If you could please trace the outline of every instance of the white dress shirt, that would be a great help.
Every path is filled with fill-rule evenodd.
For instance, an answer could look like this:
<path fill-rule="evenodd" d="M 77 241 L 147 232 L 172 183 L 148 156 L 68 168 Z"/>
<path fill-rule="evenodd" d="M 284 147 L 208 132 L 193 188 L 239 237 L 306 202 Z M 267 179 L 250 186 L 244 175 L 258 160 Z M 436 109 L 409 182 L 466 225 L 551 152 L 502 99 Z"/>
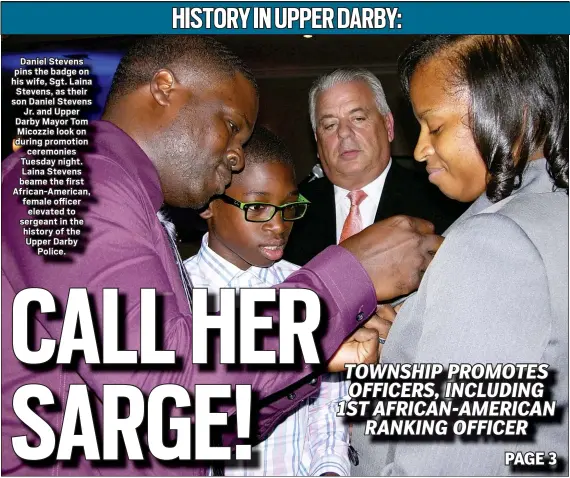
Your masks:
<path fill-rule="evenodd" d="M 368 196 L 361 202 L 359 207 L 362 220 L 363 228 L 373 225 L 387 175 L 393 161 L 390 159 L 388 165 L 380 175 L 372 182 L 361 188 Z M 350 191 L 334 185 L 335 208 L 336 214 L 336 243 L 338 244 L 342 231 L 344 223 L 349 213 L 351 207 L 349 198 L 347 196 Z"/>
<path fill-rule="evenodd" d="M 342 374 L 324 374 L 319 395 L 302 402 L 294 413 L 276 427 L 272 434 L 264 441 L 253 448 L 253 452 L 259 456 L 258 466 L 249 466 L 243 461 L 230 465 L 225 463 L 225 476 L 300 476 L 321 475 L 327 472 L 332 472 L 342 476 L 349 476 L 350 472 L 348 427 L 344 420 L 336 416 L 339 401 L 348 400 L 348 382 L 342 379 Z M 183 262 L 195 288 L 208 288 L 209 295 L 218 296 L 220 288 L 261 288 L 270 287 L 282 282 L 300 267 L 284 260 L 279 261 L 270 267 L 262 268 L 253 266 L 244 271 L 223 258 L 208 247 L 208 234 L 205 233 L 199 253 Z M 215 310 L 220 310 L 214 305 Z"/>

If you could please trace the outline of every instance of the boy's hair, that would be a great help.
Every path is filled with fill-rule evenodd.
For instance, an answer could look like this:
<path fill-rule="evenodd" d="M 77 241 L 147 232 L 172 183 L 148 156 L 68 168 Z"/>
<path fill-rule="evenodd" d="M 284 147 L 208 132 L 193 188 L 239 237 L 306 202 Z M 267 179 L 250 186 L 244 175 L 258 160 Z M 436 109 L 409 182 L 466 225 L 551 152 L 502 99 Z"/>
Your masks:
<path fill-rule="evenodd" d="M 254 164 L 277 163 L 289 166 L 295 174 L 294 164 L 291 153 L 280 138 L 263 126 L 256 126 L 252 135 L 244 149 L 246 173 L 248 164 Z"/>

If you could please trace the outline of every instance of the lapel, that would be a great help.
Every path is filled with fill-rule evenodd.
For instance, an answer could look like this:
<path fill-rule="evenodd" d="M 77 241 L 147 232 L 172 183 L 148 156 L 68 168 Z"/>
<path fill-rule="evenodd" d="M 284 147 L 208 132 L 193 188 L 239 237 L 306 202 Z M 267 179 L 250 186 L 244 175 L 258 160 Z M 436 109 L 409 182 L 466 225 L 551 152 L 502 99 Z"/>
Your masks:
<path fill-rule="evenodd" d="M 400 166 L 399 167 L 393 159 L 392 164 L 387 174 L 383 189 L 375 217 L 375 222 L 385 219 L 399 213 L 394 211 L 401 209 L 401 205 L 405 203 L 408 199 L 402 187 L 405 178 L 402 178 L 402 172 Z"/>
<path fill-rule="evenodd" d="M 325 176 L 323 183 L 323 189 L 321 193 L 323 199 L 320 203 L 321 210 L 318 211 L 321 218 L 319 231 L 316 233 L 325 241 L 327 245 L 336 244 L 336 208 L 334 192 L 334 185 Z M 332 203 L 334 207 L 329 207 Z"/>
<path fill-rule="evenodd" d="M 307 227 L 303 229 L 308 241 L 323 249 L 328 246 L 336 243 L 336 217 L 334 191 L 334 185 L 325 177 L 307 184 L 304 188 L 301 188 L 301 193 L 311 201 L 311 205 L 309 209 L 307 220 L 302 219 Z"/>

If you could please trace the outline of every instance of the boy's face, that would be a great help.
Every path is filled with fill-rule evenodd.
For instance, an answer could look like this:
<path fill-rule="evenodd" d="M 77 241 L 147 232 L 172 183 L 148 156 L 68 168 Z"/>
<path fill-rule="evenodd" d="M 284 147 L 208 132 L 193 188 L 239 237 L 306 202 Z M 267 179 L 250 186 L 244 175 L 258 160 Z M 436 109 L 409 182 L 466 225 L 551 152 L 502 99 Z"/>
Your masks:
<path fill-rule="evenodd" d="M 282 257 L 293 223 L 289 221 L 283 221 L 281 212 L 277 212 L 270 221 L 262 223 L 246 222 L 244 210 L 218 199 L 213 201 L 202 216 L 208 220 L 209 238 L 209 245 L 216 253 L 243 270 L 247 270 L 250 266 L 269 267 Z M 230 186 L 224 194 L 242 202 L 264 202 L 278 206 L 297 201 L 298 193 L 291 167 L 278 163 L 265 163 L 261 164 L 248 164 L 243 172 L 234 175 Z"/>

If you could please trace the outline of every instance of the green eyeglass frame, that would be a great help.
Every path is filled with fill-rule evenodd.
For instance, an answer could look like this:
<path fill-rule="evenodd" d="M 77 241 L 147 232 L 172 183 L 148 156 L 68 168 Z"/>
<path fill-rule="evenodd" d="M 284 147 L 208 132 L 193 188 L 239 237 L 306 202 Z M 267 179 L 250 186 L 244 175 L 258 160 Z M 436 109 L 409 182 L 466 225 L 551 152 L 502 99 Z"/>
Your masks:
<path fill-rule="evenodd" d="M 302 218 L 305 214 L 310 203 L 306 198 L 299 194 L 297 201 L 279 206 L 273 204 L 262 202 L 241 202 L 225 194 L 223 194 L 218 197 L 226 203 L 239 208 L 244 211 L 246 221 L 251 222 L 267 222 L 271 221 L 277 212 L 281 211 L 283 221 L 295 221 Z"/>

